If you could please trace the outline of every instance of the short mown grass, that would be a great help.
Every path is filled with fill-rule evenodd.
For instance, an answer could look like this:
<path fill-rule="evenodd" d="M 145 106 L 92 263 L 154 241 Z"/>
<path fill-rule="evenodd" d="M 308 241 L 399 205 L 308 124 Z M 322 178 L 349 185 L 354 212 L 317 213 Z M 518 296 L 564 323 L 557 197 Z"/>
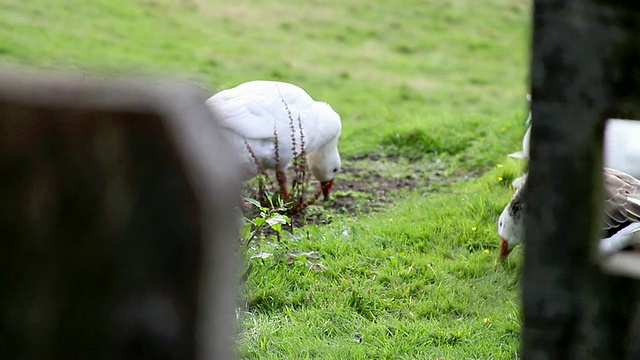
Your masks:
<path fill-rule="evenodd" d="M 63 70 L 79 78 L 105 76 L 177 76 L 197 82 L 212 92 L 254 79 L 281 80 L 298 84 L 316 98 L 328 102 L 342 117 L 344 127 L 339 147 L 345 160 L 370 156 L 402 160 L 390 165 L 373 161 L 357 163 L 390 176 L 418 166 L 426 170 L 414 176 L 426 176 L 437 167 L 439 176 L 456 180 L 430 189 L 405 189 L 378 211 L 360 214 L 332 214 L 330 224 L 299 228 L 281 238 L 258 241 L 252 252 L 313 253 L 319 266 L 310 266 L 304 257 L 287 262 L 275 257 L 251 259 L 252 268 L 242 289 L 238 323 L 238 355 L 248 359 L 517 359 L 520 333 L 519 298 L 519 249 L 506 263 L 497 264 L 495 220 L 512 193 L 508 183 L 517 176 L 522 165 L 505 157 L 519 148 L 526 114 L 530 2 L 517 0 L 392 0 L 369 2 L 350 0 L 293 1 L 117 0 L 4 0 L 0 18 L 0 62 Z"/>
<path fill-rule="evenodd" d="M 504 205 L 502 201 L 510 192 L 502 179 L 510 173 L 502 167 L 492 170 L 480 179 L 452 185 L 445 191 L 425 197 L 405 197 L 381 212 L 364 215 L 354 220 L 338 219 L 328 226 L 299 230 L 283 238 L 279 244 L 264 243 L 260 251 L 272 251 L 280 247 L 301 252 L 316 251 L 322 255 L 323 270 L 318 271 L 304 262 L 289 264 L 269 259 L 253 259 L 252 279 L 245 289 L 246 305 L 241 313 L 242 329 L 239 343 L 242 355 L 251 358 L 363 358 L 445 358 L 510 359 L 516 357 L 519 341 L 518 260 L 500 264 L 496 260 L 495 218 Z"/>

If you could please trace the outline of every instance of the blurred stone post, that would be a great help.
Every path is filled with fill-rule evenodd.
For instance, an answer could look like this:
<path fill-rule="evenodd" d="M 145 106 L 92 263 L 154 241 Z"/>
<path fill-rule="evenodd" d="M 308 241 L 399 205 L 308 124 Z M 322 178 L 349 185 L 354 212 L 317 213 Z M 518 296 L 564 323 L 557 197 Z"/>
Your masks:
<path fill-rule="evenodd" d="M 102 81 L 27 73 L 8 68 L 0 73 L 0 359 L 195 359 L 232 359 L 236 279 L 235 252 L 237 219 L 233 210 L 240 195 L 232 156 L 217 132 L 211 114 L 204 104 L 205 93 L 192 86 L 152 81 Z"/>

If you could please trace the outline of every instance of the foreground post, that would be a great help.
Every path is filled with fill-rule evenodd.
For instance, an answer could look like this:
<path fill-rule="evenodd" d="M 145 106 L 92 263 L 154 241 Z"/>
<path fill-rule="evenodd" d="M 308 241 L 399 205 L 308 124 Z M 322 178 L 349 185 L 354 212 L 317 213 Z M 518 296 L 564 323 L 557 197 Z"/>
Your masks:
<path fill-rule="evenodd" d="M 631 10 L 615 5 L 604 5 L 597 1 L 535 1 L 532 70 L 532 112 L 533 116 L 531 156 L 529 171 L 527 201 L 525 263 L 523 279 L 523 301 L 524 321 L 522 353 L 524 359 L 623 359 L 633 353 L 629 333 L 637 302 L 637 284 L 628 278 L 606 275 L 601 269 L 593 251 L 596 239 L 601 236 L 602 143 L 604 120 L 621 114 L 621 105 L 628 103 L 617 87 L 621 74 L 629 73 L 631 63 L 621 61 L 620 53 L 613 51 L 634 47 L 629 41 L 627 23 L 621 21 Z"/>
<path fill-rule="evenodd" d="M 6 72 L 0 73 L 0 257 L 0 358 L 61 359 L 65 358 L 108 359 L 152 358 L 157 359 L 232 359 L 232 330 L 234 326 L 235 267 L 234 262 L 235 220 L 232 209 L 240 195 L 229 152 L 217 134 L 203 94 L 193 88 L 159 83 L 119 82 L 84 82 L 60 78 L 21 76 Z"/>

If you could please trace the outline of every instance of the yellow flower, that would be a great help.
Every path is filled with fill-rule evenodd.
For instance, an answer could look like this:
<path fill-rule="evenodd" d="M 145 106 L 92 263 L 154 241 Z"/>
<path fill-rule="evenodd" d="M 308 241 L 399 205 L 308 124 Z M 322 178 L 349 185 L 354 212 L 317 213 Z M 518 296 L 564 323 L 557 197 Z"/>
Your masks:
<path fill-rule="evenodd" d="M 501 164 L 497 164 L 496 166 L 497 168 L 501 168 L 504 166 Z"/>
<path fill-rule="evenodd" d="M 477 226 L 476 228 L 475 226 L 471 228 L 472 231 L 476 231 L 477 230 Z"/>
<path fill-rule="evenodd" d="M 488 249 L 484 249 L 483 251 L 486 255 L 487 253 L 488 255 L 489 251 Z"/>
<path fill-rule="evenodd" d="M 503 181 L 503 177 L 500 176 L 498 177 L 497 178 L 498 181 Z"/>
<path fill-rule="evenodd" d="M 485 323 L 489 323 L 490 321 L 490 319 L 488 318 L 484 318 L 483 321 Z"/>

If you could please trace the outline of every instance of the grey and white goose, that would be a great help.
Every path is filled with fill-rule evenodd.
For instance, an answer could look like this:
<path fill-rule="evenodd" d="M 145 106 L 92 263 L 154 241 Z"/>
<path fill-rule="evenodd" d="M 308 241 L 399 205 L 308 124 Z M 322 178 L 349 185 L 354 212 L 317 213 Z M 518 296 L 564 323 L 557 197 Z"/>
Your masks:
<path fill-rule="evenodd" d="M 605 256 L 622 250 L 630 246 L 640 245 L 640 180 L 624 172 L 605 167 L 603 171 L 604 186 L 603 190 L 604 200 L 603 205 L 604 215 L 603 234 L 604 238 L 600 240 L 598 247 L 599 254 Z M 521 180 L 519 185 L 511 199 L 500 215 L 498 222 L 498 233 L 500 237 L 500 259 L 505 259 L 514 247 L 522 243 L 524 233 L 523 222 L 523 216 L 526 205 L 523 201 L 523 195 L 525 191 L 526 174 Z"/>

